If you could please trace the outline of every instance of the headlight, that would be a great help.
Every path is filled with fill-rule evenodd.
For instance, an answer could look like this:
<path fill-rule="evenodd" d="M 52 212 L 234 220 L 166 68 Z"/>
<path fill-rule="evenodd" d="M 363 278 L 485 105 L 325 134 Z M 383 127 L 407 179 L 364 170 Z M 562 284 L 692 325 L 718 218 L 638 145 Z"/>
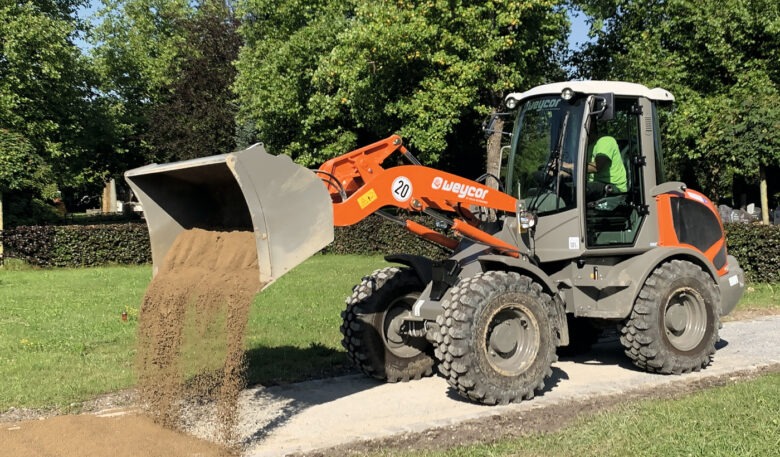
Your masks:
<path fill-rule="evenodd" d="M 508 98 L 507 98 L 505 102 L 505 106 L 510 110 L 511 110 L 515 109 L 518 103 L 518 100 L 514 98 L 510 97 Z"/>
<path fill-rule="evenodd" d="M 564 88 L 561 94 L 561 96 L 564 100 L 568 101 L 572 99 L 574 95 L 574 91 L 571 88 L 568 87 Z"/>

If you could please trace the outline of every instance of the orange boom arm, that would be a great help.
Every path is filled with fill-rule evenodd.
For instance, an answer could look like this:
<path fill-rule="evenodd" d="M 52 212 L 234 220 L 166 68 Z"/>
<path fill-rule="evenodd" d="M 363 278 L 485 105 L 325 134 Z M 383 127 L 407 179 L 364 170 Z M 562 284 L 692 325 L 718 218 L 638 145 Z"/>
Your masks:
<path fill-rule="evenodd" d="M 334 202 L 334 226 L 348 226 L 356 223 L 384 207 L 391 206 L 419 213 L 427 209 L 466 214 L 471 204 L 507 212 L 515 212 L 517 200 L 509 195 L 477 182 L 452 174 L 420 165 L 403 145 L 400 136 L 394 135 L 383 140 L 327 161 L 318 169 Z M 421 225 L 406 221 L 407 229 L 427 239 L 452 248 L 456 242 Z M 457 219 L 453 229 L 458 232 L 491 245 L 501 244 L 496 238 L 474 227 L 459 231 L 468 224 Z M 415 165 L 404 165 L 385 169 L 381 164 L 397 150 Z"/>

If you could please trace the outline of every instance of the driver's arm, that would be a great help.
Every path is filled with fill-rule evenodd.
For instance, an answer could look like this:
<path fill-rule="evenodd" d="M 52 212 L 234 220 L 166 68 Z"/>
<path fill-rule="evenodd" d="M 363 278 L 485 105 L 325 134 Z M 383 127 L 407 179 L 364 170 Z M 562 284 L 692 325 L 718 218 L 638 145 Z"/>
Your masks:
<path fill-rule="evenodd" d="M 611 164 L 610 159 L 605 156 L 601 155 L 596 157 L 596 163 L 587 163 L 587 173 L 594 173 L 598 171 L 602 167 L 606 166 L 608 168 Z M 573 163 L 569 162 L 563 162 L 561 166 L 561 173 L 570 177 L 571 173 L 566 170 L 573 170 Z M 606 162 L 605 162 L 599 158 L 606 159 Z"/>

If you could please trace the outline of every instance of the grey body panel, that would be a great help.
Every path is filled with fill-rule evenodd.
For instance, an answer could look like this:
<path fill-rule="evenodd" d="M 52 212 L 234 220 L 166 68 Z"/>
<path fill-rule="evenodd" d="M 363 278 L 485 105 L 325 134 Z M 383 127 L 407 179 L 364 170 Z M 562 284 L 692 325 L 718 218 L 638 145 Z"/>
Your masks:
<path fill-rule="evenodd" d="M 672 259 L 686 259 L 701 266 L 707 274 L 711 276 L 716 284 L 721 282 L 710 262 L 698 251 L 692 249 L 673 247 L 658 247 L 640 254 L 623 257 L 598 257 L 586 258 L 580 263 L 574 263 L 555 274 L 553 278 L 565 296 L 567 311 L 579 317 L 610 319 L 624 319 L 630 314 L 637 295 L 647 279 L 659 265 Z"/>
<path fill-rule="evenodd" d="M 744 291 L 745 283 L 743 270 L 739 265 L 736 258 L 728 254 L 727 260 L 728 268 L 728 273 L 720 278 L 719 277 L 718 283 L 721 294 L 721 300 L 720 315 L 724 316 L 730 313 L 736 306 Z"/>
<path fill-rule="evenodd" d="M 125 177 L 141 203 L 150 234 L 155 275 L 175 239 L 183 230 L 195 228 L 214 230 L 252 230 L 255 235 L 260 280 L 266 286 L 333 241 L 333 215 L 332 202 L 326 188 L 318 177 L 309 170 L 296 164 L 287 156 L 274 156 L 266 153 L 263 145 L 257 144 L 245 150 L 226 154 L 166 164 L 153 164 L 125 172 Z"/>

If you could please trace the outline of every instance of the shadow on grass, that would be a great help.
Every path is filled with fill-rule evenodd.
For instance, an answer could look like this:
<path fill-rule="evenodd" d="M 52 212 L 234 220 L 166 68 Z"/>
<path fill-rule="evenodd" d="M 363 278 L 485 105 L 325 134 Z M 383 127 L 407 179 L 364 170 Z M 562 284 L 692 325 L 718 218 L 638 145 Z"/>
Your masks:
<path fill-rule="evenodd" d="M 350 363 L 345 352 L 333 349 L 317 343 L 312 343 L 309 347 L 305 348 L 290 346 L 250 348 L 245 354 L 247 367 L 246 376 L 249 387 L 260 385 L 267 387 L 317 379 L 329 378 L 358 372 Z"/>

